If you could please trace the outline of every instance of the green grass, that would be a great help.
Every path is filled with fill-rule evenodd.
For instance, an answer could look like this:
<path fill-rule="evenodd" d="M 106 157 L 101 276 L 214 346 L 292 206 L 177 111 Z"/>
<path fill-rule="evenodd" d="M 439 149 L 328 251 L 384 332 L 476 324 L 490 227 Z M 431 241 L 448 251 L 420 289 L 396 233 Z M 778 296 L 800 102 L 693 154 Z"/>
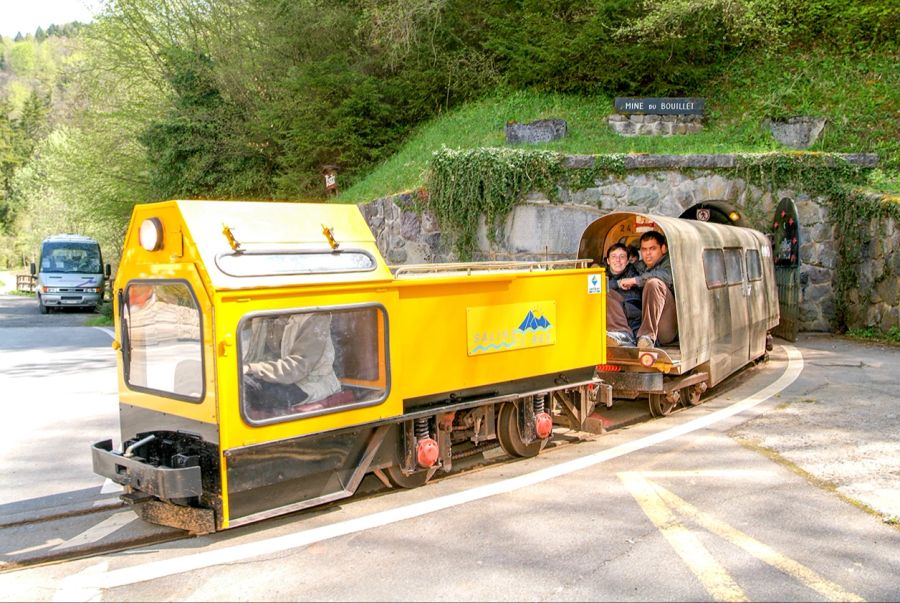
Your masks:
<path fill-rule="evenodd" d="M 431 154 L 444 146 L 455 149 L 505 146 L 505 125 L 509 120 L 524 123 L 538 119 L 559 118 L 567 120 L 570 135 L 561 140 L 527 147 L 573 154 L 642 153 L 680 154 L 788 151 L 761 125 L 764 118 L 806 115 L 826 118 L 828 122 L 820 140 L 809 150 L 827 152 L 877 152 L 881 158 L 881 168 L 873 172 L 869 184 L 872 189 L 900 195 L 900 110 L 900 71 L 897 52 L 887 50 L 861 55 L 838 55 L 806 49 L 772 56 L 761 54 L 749 55 L 733 63 L 727 72 L 696 93 L 707 101 L 705 131 L 692 135 L 664 137 L 619 137 L 607 126 L 607 116 L 613 112 L 613 98 L 601 95 L 589 97 L 527 91 L 502 93 L 462 107 L 421 126 L 410 135 L 405 145 L 392 157 L 338 196 L 340 202 L 362 202 L 423 186 Z"/>
<path fill-rule="evenodd" d="M 873 327 L 865 327 L 867 328 L 851 329 L 845 335 L 851 338 L 895 345 L 900 346 L 900 328 L 896 327 L 892 327 L 887 332 Z"/>

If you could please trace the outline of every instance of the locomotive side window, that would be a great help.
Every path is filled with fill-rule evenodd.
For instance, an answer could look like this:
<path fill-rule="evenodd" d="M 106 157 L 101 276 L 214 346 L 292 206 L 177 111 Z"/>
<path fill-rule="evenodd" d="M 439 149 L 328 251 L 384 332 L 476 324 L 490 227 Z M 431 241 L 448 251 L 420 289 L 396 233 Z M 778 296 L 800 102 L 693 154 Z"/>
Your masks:
<path fill-rule="evenodd" d="M 725 261 L 722 249 L 703 249 L 703 263 L 707 286 L 709 289 L 721 287 L 727 285 Z"/>
<path fill-rule="evenodd" d="M 739 284 L 743 281 L 743 265 L 742 250 L 738 248 L 728 248 L 724 250 L 724 255 L 726 267 L 726 273 L 728 285 Z"/>
<path fill-rule="evenodd" d="M 762 280 L 762 270 L 759 250 L 747 250 L 747 265 L 748 279 L 752 281 Z"/>
<path fill-rule="evenodd" d="M 241 412 L 250 423 L 267 422 L 314 415 L 376 404 L 385 399 L 388 387 L 386 314 L 381 306 L 368 305 L 360 307 L 262 315 L 244 319 L 238 336 L 241 353 Z"/>
<path fill-rule="evenodd" d="M 128 284 L 123 297 L 123 339 L 127 348 L 123 358 L 126 382 L 133 389 L 151 391 L 186 401 L 199 402 L 203 396 L 203 372 L 200 310 L 188 283 L 178 282 L 136 282 Z"/>

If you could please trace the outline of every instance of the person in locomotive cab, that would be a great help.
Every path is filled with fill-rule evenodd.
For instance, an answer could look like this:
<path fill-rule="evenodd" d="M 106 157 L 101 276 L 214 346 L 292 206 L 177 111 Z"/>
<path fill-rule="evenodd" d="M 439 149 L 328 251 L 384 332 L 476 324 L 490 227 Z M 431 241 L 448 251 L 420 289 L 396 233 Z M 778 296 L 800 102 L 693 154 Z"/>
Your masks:
<path fill-rule="evenodd" d="M 607 271 L 608 285 L 608 291 L 616 291 L 621 296 L 623 309 L 629 328 L 626 332 L 611 331 L 610 335 L 618 344 L 627 345 L 634 345 L 636 333 L 640 326 L 642 315 L 642 293 L 640 285 L 623 289 L 618 286 L 621 279 L 639 277 L 637 269 L 629 260 L 629 249 L 622 243 L 615 243 L 607 250 L 605 265 Z M 614 303 L 608 299 L 608 304 Z"/>
<path fill-rule="evenodd" d="M 618 280 L 619 289 L 626 291 L 636 287 L 642 287 L 642 314 L 641 323 L 637 333 L 637 348 L 648 348 L 671 343 L 677 336 L 677 319 L 671 265 L 665 235 L 656 231 L 650 231 L 643 234 L 640 239 L 641 260 L 634 265 L 639 273 L 635 276 Z M 628 345 L 626 336 L 629 330 L 629 324 L 623 308 L 623 296 L 610 288 L 607 303 L 607 328 L 610 334 L 608 341 L 608 345 Z"/>
<path fill-rule="evenodd" d="M 310 405 L 340 391 L 341 386 L 333 367 L 335 350 L 331 337 L 331 315 L 323 312 L 308 312 L 285 316 L 252 318 L 248 329 L 242 337 L 244 401 L 252 418 L 265 418 L 292 414 L 304 409 L 297 404 Z"/>

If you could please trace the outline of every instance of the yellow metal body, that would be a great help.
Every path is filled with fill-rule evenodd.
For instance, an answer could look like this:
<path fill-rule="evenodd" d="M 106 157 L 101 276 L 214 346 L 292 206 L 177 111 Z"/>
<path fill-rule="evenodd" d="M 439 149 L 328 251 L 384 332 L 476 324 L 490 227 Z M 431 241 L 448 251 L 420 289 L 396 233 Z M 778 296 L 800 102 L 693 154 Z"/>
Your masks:
<path fill-rule="evenodd" d="M 344 205 L 199 201 L 171 201 L 135 207 L 115 283 L 117 293 L 134 281 L 165 279 L 186 280 L 196 295 L 202 315 L 204 398 L 199 404 L 133 390 L 126 383 L 119 358 L 120 403 L 215 425 L 218 432 L 222 491 L 227 494 L 227 450 L 403 416 L 405 400 L 605 363 L 605 278 L 601 269 L 505 270 L 394 276 L 378 251 L 374 237 L 357 207 Z M 386 368 L 388 395 L 377 405 L 262 425 L 252 425 L 241 416 L 239 400 L 240 360 L 236 344 L 240 321 L 253 314 L 310 308 L 331 308 L 375 303 L 385 311 L 387 334 L 379 362 Z M 228 274 L 220 268 L 222 256 L 276 249 L 328 251 L 358 249 L 374 259 L 374 268 L 366 271 L 298 274 Z M 162 224 L 163 239 L 160 249 L 150 252 L 141 246 L 138 232 L 144 222 L 154 217 Z M 228 500 L 224 494 L 219 528 L 228 527 Z M 122 345 L 120 328 L 114 345 Z"/>

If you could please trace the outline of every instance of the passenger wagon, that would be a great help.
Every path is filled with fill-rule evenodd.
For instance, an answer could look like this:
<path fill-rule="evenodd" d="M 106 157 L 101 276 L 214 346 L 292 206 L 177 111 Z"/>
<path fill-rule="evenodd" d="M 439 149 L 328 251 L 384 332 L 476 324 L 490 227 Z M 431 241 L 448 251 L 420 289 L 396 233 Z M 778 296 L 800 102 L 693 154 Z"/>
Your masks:
<path fill-rule="evenodd" d="M 671 345 L 649 349 L 630 347 L 609 347 L 606 365 L 598 367 L 603 380 L 613 386 L 616 397 L 648 396 L 651 414 L 668 415 L 680 401 L 690 405 L 698 404 L 704 391 L 717 384 L 749 363 L 762 358 L 771 347 L 770 331 L 779 324 L 779 310 L 770 242 L 765 235 L 752 229 L 641 213 L 615 212 L 598 219 L 586 228 L 580 240 L 578 256 L 599 263 L 610 246 L 616 243 L 636 245 L 643 233 L 654 229 L 666 237 L 673 275 L 678 327 L 678 339 Z"/>

